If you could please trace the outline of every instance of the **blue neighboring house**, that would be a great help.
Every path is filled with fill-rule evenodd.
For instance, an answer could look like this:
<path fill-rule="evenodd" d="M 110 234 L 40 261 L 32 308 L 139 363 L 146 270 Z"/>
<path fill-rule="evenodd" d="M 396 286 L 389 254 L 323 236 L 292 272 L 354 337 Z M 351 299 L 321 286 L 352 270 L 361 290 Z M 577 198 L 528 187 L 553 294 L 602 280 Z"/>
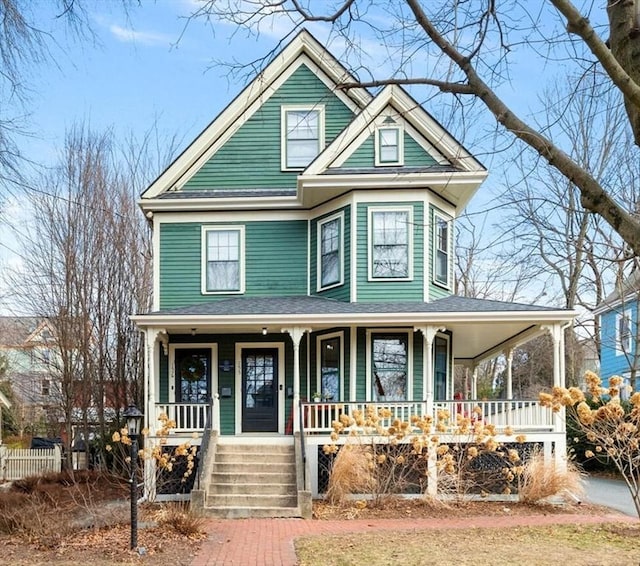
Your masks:
<path fill-rule="evenodd" d="M 618 375 L 624 378 L 625 384 L 632 386 L 636 392 L 640 390 L 640 380 L 637 375 L 640 368 L 640 351 L 638 347 L 640 338 L 639 327 L 640 271 L 635 271 L 627 278 L 601 303 L 596 307 L 594 314 L 600 318 L 600 345 L 601 375 L 604 386 L 608 386 L 610 376 Z"/>

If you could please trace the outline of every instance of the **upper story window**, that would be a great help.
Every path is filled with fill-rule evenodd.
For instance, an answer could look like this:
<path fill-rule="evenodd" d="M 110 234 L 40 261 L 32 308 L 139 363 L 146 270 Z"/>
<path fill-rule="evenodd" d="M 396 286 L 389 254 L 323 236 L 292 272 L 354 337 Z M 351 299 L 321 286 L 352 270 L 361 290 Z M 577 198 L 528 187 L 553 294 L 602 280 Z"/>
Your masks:
<path fill-rule="evenodd" d="M 369 279 L 374 280 L 380 279 L 393 280 L 409 280 L 412 276 L 412 212 L 410 208 L 389 208 L 385 209 L 369 209 Z"/>
<path fill-rule="evenodd" d="M 282 106 L 282 165 L 282 170 L 292 170 L 303 169 L 312 162 L 319 153 L 324 145 L 324 106 L 304 107 L 292 107 Z"/>
<path fill-rule="evenodd" d="M 373 401 L 404 401 L 409 399 L 409 342 L 407 333 L 371 333 L 371 392 Z"/>
<path fill-rule="evenodd" d="M 434 218 L 434 281 L 439 284 L 449 288 L 450 260 L 450 220 L 436 214 Z"/>
<path fill-rule="evenodd" d="M 403 165 L 403 140 L 401 128 L 395 126 L 393 127 L 379 127 L 376 132 L 375 148 L 376 166 L 395 165 Z"/>
<path fill-rule="evenodd" d="M 318 222 L 318 290 L 342 284 L 343 282 L 343 215 L 341 214 Z"/>
<path fill-rule="evenodd" d="M 203 227 L 203 260 L 202 293 L 244 293 L 244 228 L 236 226 L 220 226 L 218 227 Z"/>
<path fill-rule="evenodd" d="M 616 314 L 616 355 L 629 354 L 631 353 L 632 343 L 632 316 L 630 310 L 626 310 Z"/>

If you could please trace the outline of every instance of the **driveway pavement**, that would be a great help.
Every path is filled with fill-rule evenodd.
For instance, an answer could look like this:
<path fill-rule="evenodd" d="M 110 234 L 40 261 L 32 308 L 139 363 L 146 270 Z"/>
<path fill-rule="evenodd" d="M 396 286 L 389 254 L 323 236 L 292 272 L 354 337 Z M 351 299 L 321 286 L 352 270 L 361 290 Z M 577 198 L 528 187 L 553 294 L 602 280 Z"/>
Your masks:
<path fill-rule="evenodd" d="M 589 476 L 586 481 L 585 492 L 585 500 L 591 503 L 608 507 L 634 517 L 638 517 L 631 495 L 625 483 L 621 480 L 597 478 Z"/>

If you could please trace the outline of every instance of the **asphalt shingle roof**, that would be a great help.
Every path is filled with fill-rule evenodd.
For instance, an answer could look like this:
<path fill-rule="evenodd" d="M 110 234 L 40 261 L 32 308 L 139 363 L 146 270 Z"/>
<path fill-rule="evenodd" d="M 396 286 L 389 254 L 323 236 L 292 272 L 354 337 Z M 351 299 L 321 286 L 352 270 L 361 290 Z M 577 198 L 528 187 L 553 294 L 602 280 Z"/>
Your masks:
<path fill-rule="evenodd" d="M 401 302 L 351 303 L 319 297 L 305 296 L 273 297 L 242 297 L 219 300 L 182 307 L 153 312 L 149 314 L 168 315 L 245 315 L 290 314 L 294 315 L 307 314 L 346 314 L 430 313 L 473 312 L 525 312 L 556 311 L 561 309 L 542 306 L 463 297 L 454 295 L 431 302 Z"/>

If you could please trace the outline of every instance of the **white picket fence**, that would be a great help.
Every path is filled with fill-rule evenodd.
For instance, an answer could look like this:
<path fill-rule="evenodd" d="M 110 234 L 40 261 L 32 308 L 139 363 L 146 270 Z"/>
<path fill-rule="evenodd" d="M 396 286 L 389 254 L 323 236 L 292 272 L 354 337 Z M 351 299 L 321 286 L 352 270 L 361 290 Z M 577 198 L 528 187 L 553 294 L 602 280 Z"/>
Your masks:
<path fill-rule="evenodd" d="M 4 446 L 0 446 L 0 480 L 5 481 L 19 480 L 25 477 L 36 475 L 40 475 L 47 472 L 61 472 L 62 460 L 61 449 L 57 446 L 52 449 L 10 449 Z"/>

